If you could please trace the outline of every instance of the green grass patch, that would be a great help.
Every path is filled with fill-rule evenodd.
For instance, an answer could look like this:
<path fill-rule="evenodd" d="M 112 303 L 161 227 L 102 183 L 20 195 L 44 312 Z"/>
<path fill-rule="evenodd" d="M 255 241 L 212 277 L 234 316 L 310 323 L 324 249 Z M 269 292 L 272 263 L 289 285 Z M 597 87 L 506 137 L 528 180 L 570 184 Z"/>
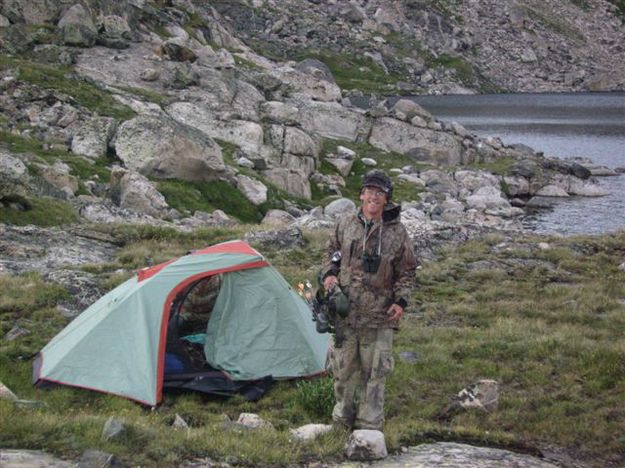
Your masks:
<path fill-rule="evenodd" d="M 446 55 L 441 55 L 441 56 L 428 60 L 427 63 L 429 67 L 435 67 L 440 66 L 444 68 L 456 70 L 455 71 L 457 78 L 464 84 L 468 86 L 473 86 L 475 79 L 475 77 L 472 65 L 461 57 Z"/>
<path fill-rule="evenodd" d="M 569 18 L 557 16 L 545 8 L 535 7 L 524 5 L 523 8 L 531 19 L 540 23 L 547 28 L 561 35 L 580 42 L 585 42 L 584 36 L 574 24 L 573 22 L 567 19 Z"/>
<path fill-rule="evenodd" d="M 260 209 L 245 198 L 243 194 L 230 184 L 222 181 L 204 182 L 187 182 L 179 180 L 165 180 L 158 182 L 158 189 L 164 196 L 168 204 L 172 207 L 187 213 L 197 211 L 211 212 L 217 209 L 222 209 L 225 213 L 245 222 L 259 222 L 264 215 Z"/>
<path fill-rule="evenodd" d="M 510 157 L 501 157 L 491 162 L 477 163 L 473 163 L 467 166 L 474 169 L 487 171 L 498 175 L 505 176 L 510 175 L 511 169 L 517 162 L 514 158 Z"/>
<path fill-rule="evenodd" d="M 15 69 L 19 70 L 18 79 L 46 89 L 52 89 L 72 97 L 81 105 L 100 115 L 113 117 L 123 120 L 131 118 L 136 114 L 130 108 L 117 102 L 111 95 L 87 80 L 72 73 L 72 69 L 35 63 L 9 57 L 5 55 L 0 55 L 0 70 Z"/>
<path fill-rule="evenodd" d="M 72 207 L 67 203 L 60 200 L 49 198 L 30 197 L 27 199 L 31 208 L 24 211 L 11 208 L 10 206 L 0 206 L 0 222 L 3 223 L 22 226 L 31 224 L 43 227 L 60 226 L 75 223 L 79 219 L 78 215 Z"/>

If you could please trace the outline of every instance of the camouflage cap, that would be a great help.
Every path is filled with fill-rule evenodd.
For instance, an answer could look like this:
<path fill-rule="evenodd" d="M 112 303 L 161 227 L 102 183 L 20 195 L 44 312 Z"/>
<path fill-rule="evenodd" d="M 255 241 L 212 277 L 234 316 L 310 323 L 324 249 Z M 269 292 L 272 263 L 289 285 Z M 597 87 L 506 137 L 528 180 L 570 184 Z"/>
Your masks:
<path fill-rule="evenodd" d="M 370 171 L 369 171 L 363 176 L 363 180 L 362 187 L 375 187 L 380 189 L 387 194 L 387 198 L 390 200 L 393 190 L 393 185 L 391 180 L 384 172 L 380 170 L 375 169 Z"/>

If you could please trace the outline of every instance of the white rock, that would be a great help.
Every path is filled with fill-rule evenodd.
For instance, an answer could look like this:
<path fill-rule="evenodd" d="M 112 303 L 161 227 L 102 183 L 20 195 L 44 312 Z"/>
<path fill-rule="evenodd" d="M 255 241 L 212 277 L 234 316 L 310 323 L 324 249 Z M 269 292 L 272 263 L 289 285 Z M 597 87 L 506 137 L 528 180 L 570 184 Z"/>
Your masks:
<path fill-rule="evenodd" d="M 241 413 L 238 418 L 237 423 L 252 429 L 274 429 L 273 425 L 269 422 L 262 419 L 257 414 L 251 413 Z"/>
<path fill-rule="evenodd" d="M 242 167 L 245 167 L 253 169 L 254 167 L 254 162 L 253 162 L 247 158 L 243 157 L 241 157 L 237 160 L 237 164 Z"/>
<path fill-rule="evenodd" d="M 353 164 L 353 160 L 338 158 L 326 158 L 326 161 L 336 168 L 343 177 L 345 177 L 349 175 L 351 171 Z"/>
<path fill-rule="evenodd" d="M 426 184 L 425 181 L 415 174 L 401 174 L 397 177 L 399 181 L 400 180 L 407 182 L 420 187 L 425 187 Z"/>
<path fill-rule="evenodd" d="M 267 201 L 267 187 L 261 182 L 257 180 L 241 174 L 237 175 L 237 188 L 247 199 L 255 205 L 259 205 Z"/>
<path fill-rule="evenodd" d="M 377 161 L 371 158 L 362 158 L 361 161 L 365 166 L 371 166 L 369 167 L 377 166 Z"/>
<path fill-rule="evenodd" d="M 356 210 L 356 205 L 352 200 L 345 198 L 340 198 L 342 199 L 335 200 L 330 203 L 325 207 L 324 212 L 325 215 L 333 219 L 337 219 Z"/>
<path fill-rule="evenodd" d="M 546 185 L 538 190 L 535 195 L 537 196 L 556 197 L 569 197 L 569 194 L 562 188 L 555 185 Z"/>
<path fill-rule="evenodd" d="M 347 458 L 351 460 L 376 460 L 385 458 L 388 454 L 385 443 L 384 435 L 381 431 L 373 430 L 355 430 L 350 437 L 345 448 Z"/>
<path fill-rule="evenodd" d="M 290 432 L 294 439 L 299 440 L 311 440 L 331 431 L 332 427 L 331 425 L 319 424 L 308 424 L 295 429 L 291 429 Z"/>
<path fill-rule="evenodd" d="M 500 190 L 491 186 L 487 186 L 479 189 L 472 195 L 466 198 L 466 203 L 469 208 L 474 208 L 483 210 L 489 208 L 497 208 L 502 207 L 509 208 L 510 206 L 509 202 L 504 198 L 503 198 Z"/>
<path fill-rule="evenodd" d="M 0 383 L 0 398 L 13 401 L 17 401 L 18 397 L 7 387 L 1 382 Z"/>
<path fill-rule="evenodd" d="M 355 159 L 357 155 L 355 151 L 354 151 L 349 148 L 340 145 L 336 147 L 337 154 L 340 158 L 351 159 Z"/>
<path fill-rule="evenodd" d="M 261 223 L 261 224 L 276 225 L 286 225 L 290 224 L 295 221 L 296 218 L 289 213 L 283 210 L 271 209 L 265 215 Z"/>

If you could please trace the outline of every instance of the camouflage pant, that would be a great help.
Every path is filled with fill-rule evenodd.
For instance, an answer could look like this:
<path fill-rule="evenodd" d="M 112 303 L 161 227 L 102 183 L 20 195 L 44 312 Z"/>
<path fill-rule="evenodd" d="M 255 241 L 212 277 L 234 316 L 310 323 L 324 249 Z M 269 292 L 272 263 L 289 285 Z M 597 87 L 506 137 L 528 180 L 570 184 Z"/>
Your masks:
<path fill-rule="evenodd" d="M 393 370 L 394 364 L 392 355 L 393 337 L 393 329 L 372 329 L 347 330 L 345 339 L 340 348 L 331 346 L 328 362 L 329 370 L 333 376 L 336 403 L 332 415 L 334 421 L 352 428 L 382 430 L 384 419 L 384 393 L 386 376 Z"/>

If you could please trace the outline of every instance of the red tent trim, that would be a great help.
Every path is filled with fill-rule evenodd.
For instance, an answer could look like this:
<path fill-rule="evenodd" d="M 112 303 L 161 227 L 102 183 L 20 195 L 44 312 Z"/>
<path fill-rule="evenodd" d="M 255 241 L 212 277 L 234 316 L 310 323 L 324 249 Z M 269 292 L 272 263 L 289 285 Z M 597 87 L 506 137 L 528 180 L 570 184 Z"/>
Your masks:
<path fill-rule="evenodd" d="M 212 246 L 199 250 L 193 252 L 192 254 L 196 255 L 220 253 L 247 254 L 262 257 L 260 253 L 251 247 L 250 245 L 243 241 L 238 240 L 236 241 L 228 242 Z"/>

